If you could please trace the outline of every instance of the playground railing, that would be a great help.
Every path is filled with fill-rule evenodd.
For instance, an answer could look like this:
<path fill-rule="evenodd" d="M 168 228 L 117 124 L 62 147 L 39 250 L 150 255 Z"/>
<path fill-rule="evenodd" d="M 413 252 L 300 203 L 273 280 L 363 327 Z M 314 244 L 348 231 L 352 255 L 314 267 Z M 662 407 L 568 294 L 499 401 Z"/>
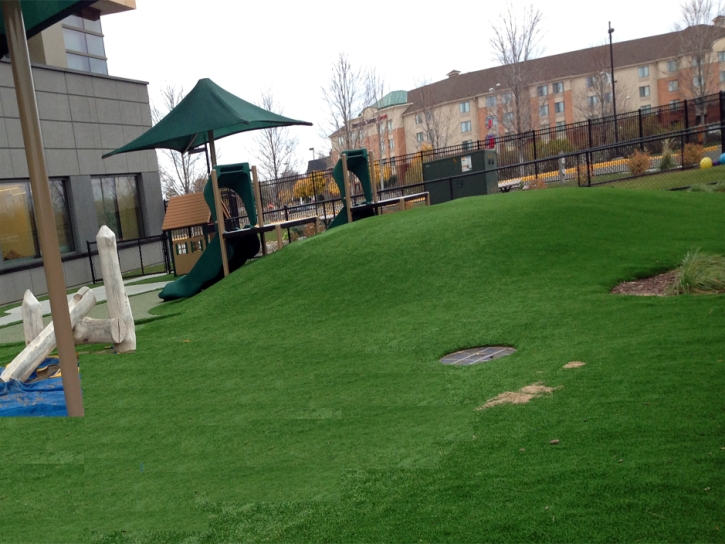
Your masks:
<path fill-rule="evenodd" d="M 147 237 L 129 240 L 117 241 L 117 248 L 122 277 L 129 278 L 160 273 L 172 273 L 171 255 L 168 241 L 165 235 Z M 87 241 L 87 251 L 91 273 L 92 281 L 95 284 L 103 281 L 96 241 Z"/>

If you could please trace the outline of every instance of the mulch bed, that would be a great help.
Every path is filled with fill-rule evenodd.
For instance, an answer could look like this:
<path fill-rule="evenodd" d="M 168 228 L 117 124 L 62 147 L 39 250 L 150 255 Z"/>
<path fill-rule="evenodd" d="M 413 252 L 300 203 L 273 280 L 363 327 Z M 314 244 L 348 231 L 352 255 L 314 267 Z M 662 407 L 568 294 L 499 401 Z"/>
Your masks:
<path fill-rule="evenodd" d="M 668 296 L 667 290 L 675 281 L 676 271 L 671 271 L 665 273 L 631 282 L 623 282 L 612 289 L 611 294 L 617 294 L 643 296 Z"/>

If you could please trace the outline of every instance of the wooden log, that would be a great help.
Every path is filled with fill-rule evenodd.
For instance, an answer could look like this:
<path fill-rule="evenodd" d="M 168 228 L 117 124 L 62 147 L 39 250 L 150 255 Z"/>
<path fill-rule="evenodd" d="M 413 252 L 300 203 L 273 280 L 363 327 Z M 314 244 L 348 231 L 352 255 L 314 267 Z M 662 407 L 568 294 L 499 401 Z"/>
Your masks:
<path fill-rule="evenodd" d="M 125 339 L 127 332 L 127 328 L 125 322 L 119 318 L 105 319 L 96 319 L 85 317 L 78 322 L 74 328 L 74 339 L 76 344 L 109 344 L 107 343 L 120 344 Z"/>
<path fill-rule="evenodd" d="M 43 330 L 5 369 L 0 376 L 0 380 L 7 382 L 11 380 L 25 381 L 32 373 L 56 347 L 56 339 L 54 326 L 52 322 Z M 91 309 L 96 304 L 96 299 L 92 291 L 86 287 L 82 287 L 73 297 L 69 304 L 71 325 L 74 327 Z"/>
<path fill-rule="evenodd" d="M 23 322 L 23 326 L 25 341 L 26 345 L 30 344 L 42 331 L 44 327 L 41 307 L 40 303 L 29 289 L 24 294 L 21 310 Z"/>
<path fill-rule="evenodd" d="M 127 330 L 124 339 L 120 342 L 114 342 L 114 349 L 118 354 L 136 350 L 136 342 L 135 325 L 129 300 L 124 286 L 119 263 L 115 235 L 105 224 L 99 231 L 96 237 L 110 319 L 118 318 L 124 321 Z M 220 237 L 220 243 L 224 243 L 224 239 Z"/>
<path fill-rule="evenodd" d="M 277 251 L 279 251 L 283 246 L 283 238 L 281 226 L 278 222 L 275 226 L 275 229 L 277 241 Z"/>

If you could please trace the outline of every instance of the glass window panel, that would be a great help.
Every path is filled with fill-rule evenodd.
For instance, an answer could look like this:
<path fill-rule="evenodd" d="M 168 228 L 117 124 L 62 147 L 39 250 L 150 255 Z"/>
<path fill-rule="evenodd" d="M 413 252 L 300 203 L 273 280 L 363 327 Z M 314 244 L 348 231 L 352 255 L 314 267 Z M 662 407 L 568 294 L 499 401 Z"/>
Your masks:
<path fill-rule="evenodd" d="M 90 72 L 90 67 L 89 58 L 83 56 L 67 53 L 67 57 L 68 67 L 71 69 L 88 72 Z"/>
<path fill-rule="evenodd" d="M 51 198 L 55 216 L 56 227 L 61 253 L 70 252 L 75 250 L 69 213 L 69 209 L 65 185 L 62 180 L 50 180 Z"/>
<path fill-rule="evenodd" d="M 93 58 L 90 58 L 90 71 L 93 73 L 108 75 L 107 63 L 106 60 L 102 60 Z"/>
<path fill-rule="evenodd" d="M 97 36 L 89 34 L 85 35 L 87 47 L 87 53 L 98 56 L 105 57 L 104 41 L 102 37 Z"/>
<path fill-rule="evenodd" d="M 96 19 L 86 18 L 83 19 L 85 29 L 93 32 L 102 33 L 100 17 Z"/>
<path fill-rule="evenodd" d="M 116 186 L 117 206 L 121 228 L 121 233 L 122 239 L 132 239 L 144 237 L 140 205 L 139 206 L 138 190 L 135 176 L 116 177 Z"/>
<path fill-rule="evenodd" d="M 78 31 L 66 28 L 63 28 L 65 47 L 68 50 L 86 53 L 88 52 L 86 41 L 86 34 Z"/>
<path fill-rule="evenodd" d="M 14 182 L 12 183 L 0 183 L 0 253 L 3 260 L 10 261 L 20 259 L 33 258 L 39 256 L 32 209 L 32 201 L 28 182 Z"/>
<path fill-rule="evenodd" d="M 106 225 L 115 233 L 118 239 L 121 239 L 120 224 L 117 207 L 116 208 L 115 182 L 114 178 L 92 178 L 92 183 L 98 226 Z"/>
<path fill-rule="evenodd" d="M 78 28 L 84 28 L 83 18 L 77 15 L 70 15 L 64 19 L 62 23 L 65 25 L 72 26 Z"/>

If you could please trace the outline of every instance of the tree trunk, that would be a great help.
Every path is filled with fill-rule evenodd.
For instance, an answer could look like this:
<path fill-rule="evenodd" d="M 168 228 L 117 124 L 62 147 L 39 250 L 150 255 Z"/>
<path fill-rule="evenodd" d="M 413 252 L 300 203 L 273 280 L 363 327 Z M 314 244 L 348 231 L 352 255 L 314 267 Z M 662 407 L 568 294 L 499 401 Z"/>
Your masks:
<path fill-rule="evenodd" d="M 56 336 L 52 321 L 5 369 L 0 376 L 0 380 L 7 382 L 11 380 L 25 381 L 32 373 L 56 347 Z M 74 296 L 69 305 L 71 326 L 74 327 L 90 310 L 95 305 L 96 300 L 92 291 L 86 287 L 82 287 Z"/>
<path fill-rule="evenodd" d="M 86 317 L 77 323 L 74 329 L 74 339 L 76 344 L 108 344 L 106 343 L 120 344 L 125 338 L 127 334 L 127 328 L 125 323 L 121 318 L 101 319 L 95 319 Z"/>
<path fill-rule="evenodd" d="M 135 326 L 129 300 L 125 290 L 119 264 L 115 234 L 104 224 L 99 231 L 96 238 L 110 318 L 118 318 L 125 322 L 126 334 L 122 342 L 114 342 L 115 352 L 122 353 L 136 350 L 136 343 Z M 224 225 L 222 219 L 219 225 Z"/>

